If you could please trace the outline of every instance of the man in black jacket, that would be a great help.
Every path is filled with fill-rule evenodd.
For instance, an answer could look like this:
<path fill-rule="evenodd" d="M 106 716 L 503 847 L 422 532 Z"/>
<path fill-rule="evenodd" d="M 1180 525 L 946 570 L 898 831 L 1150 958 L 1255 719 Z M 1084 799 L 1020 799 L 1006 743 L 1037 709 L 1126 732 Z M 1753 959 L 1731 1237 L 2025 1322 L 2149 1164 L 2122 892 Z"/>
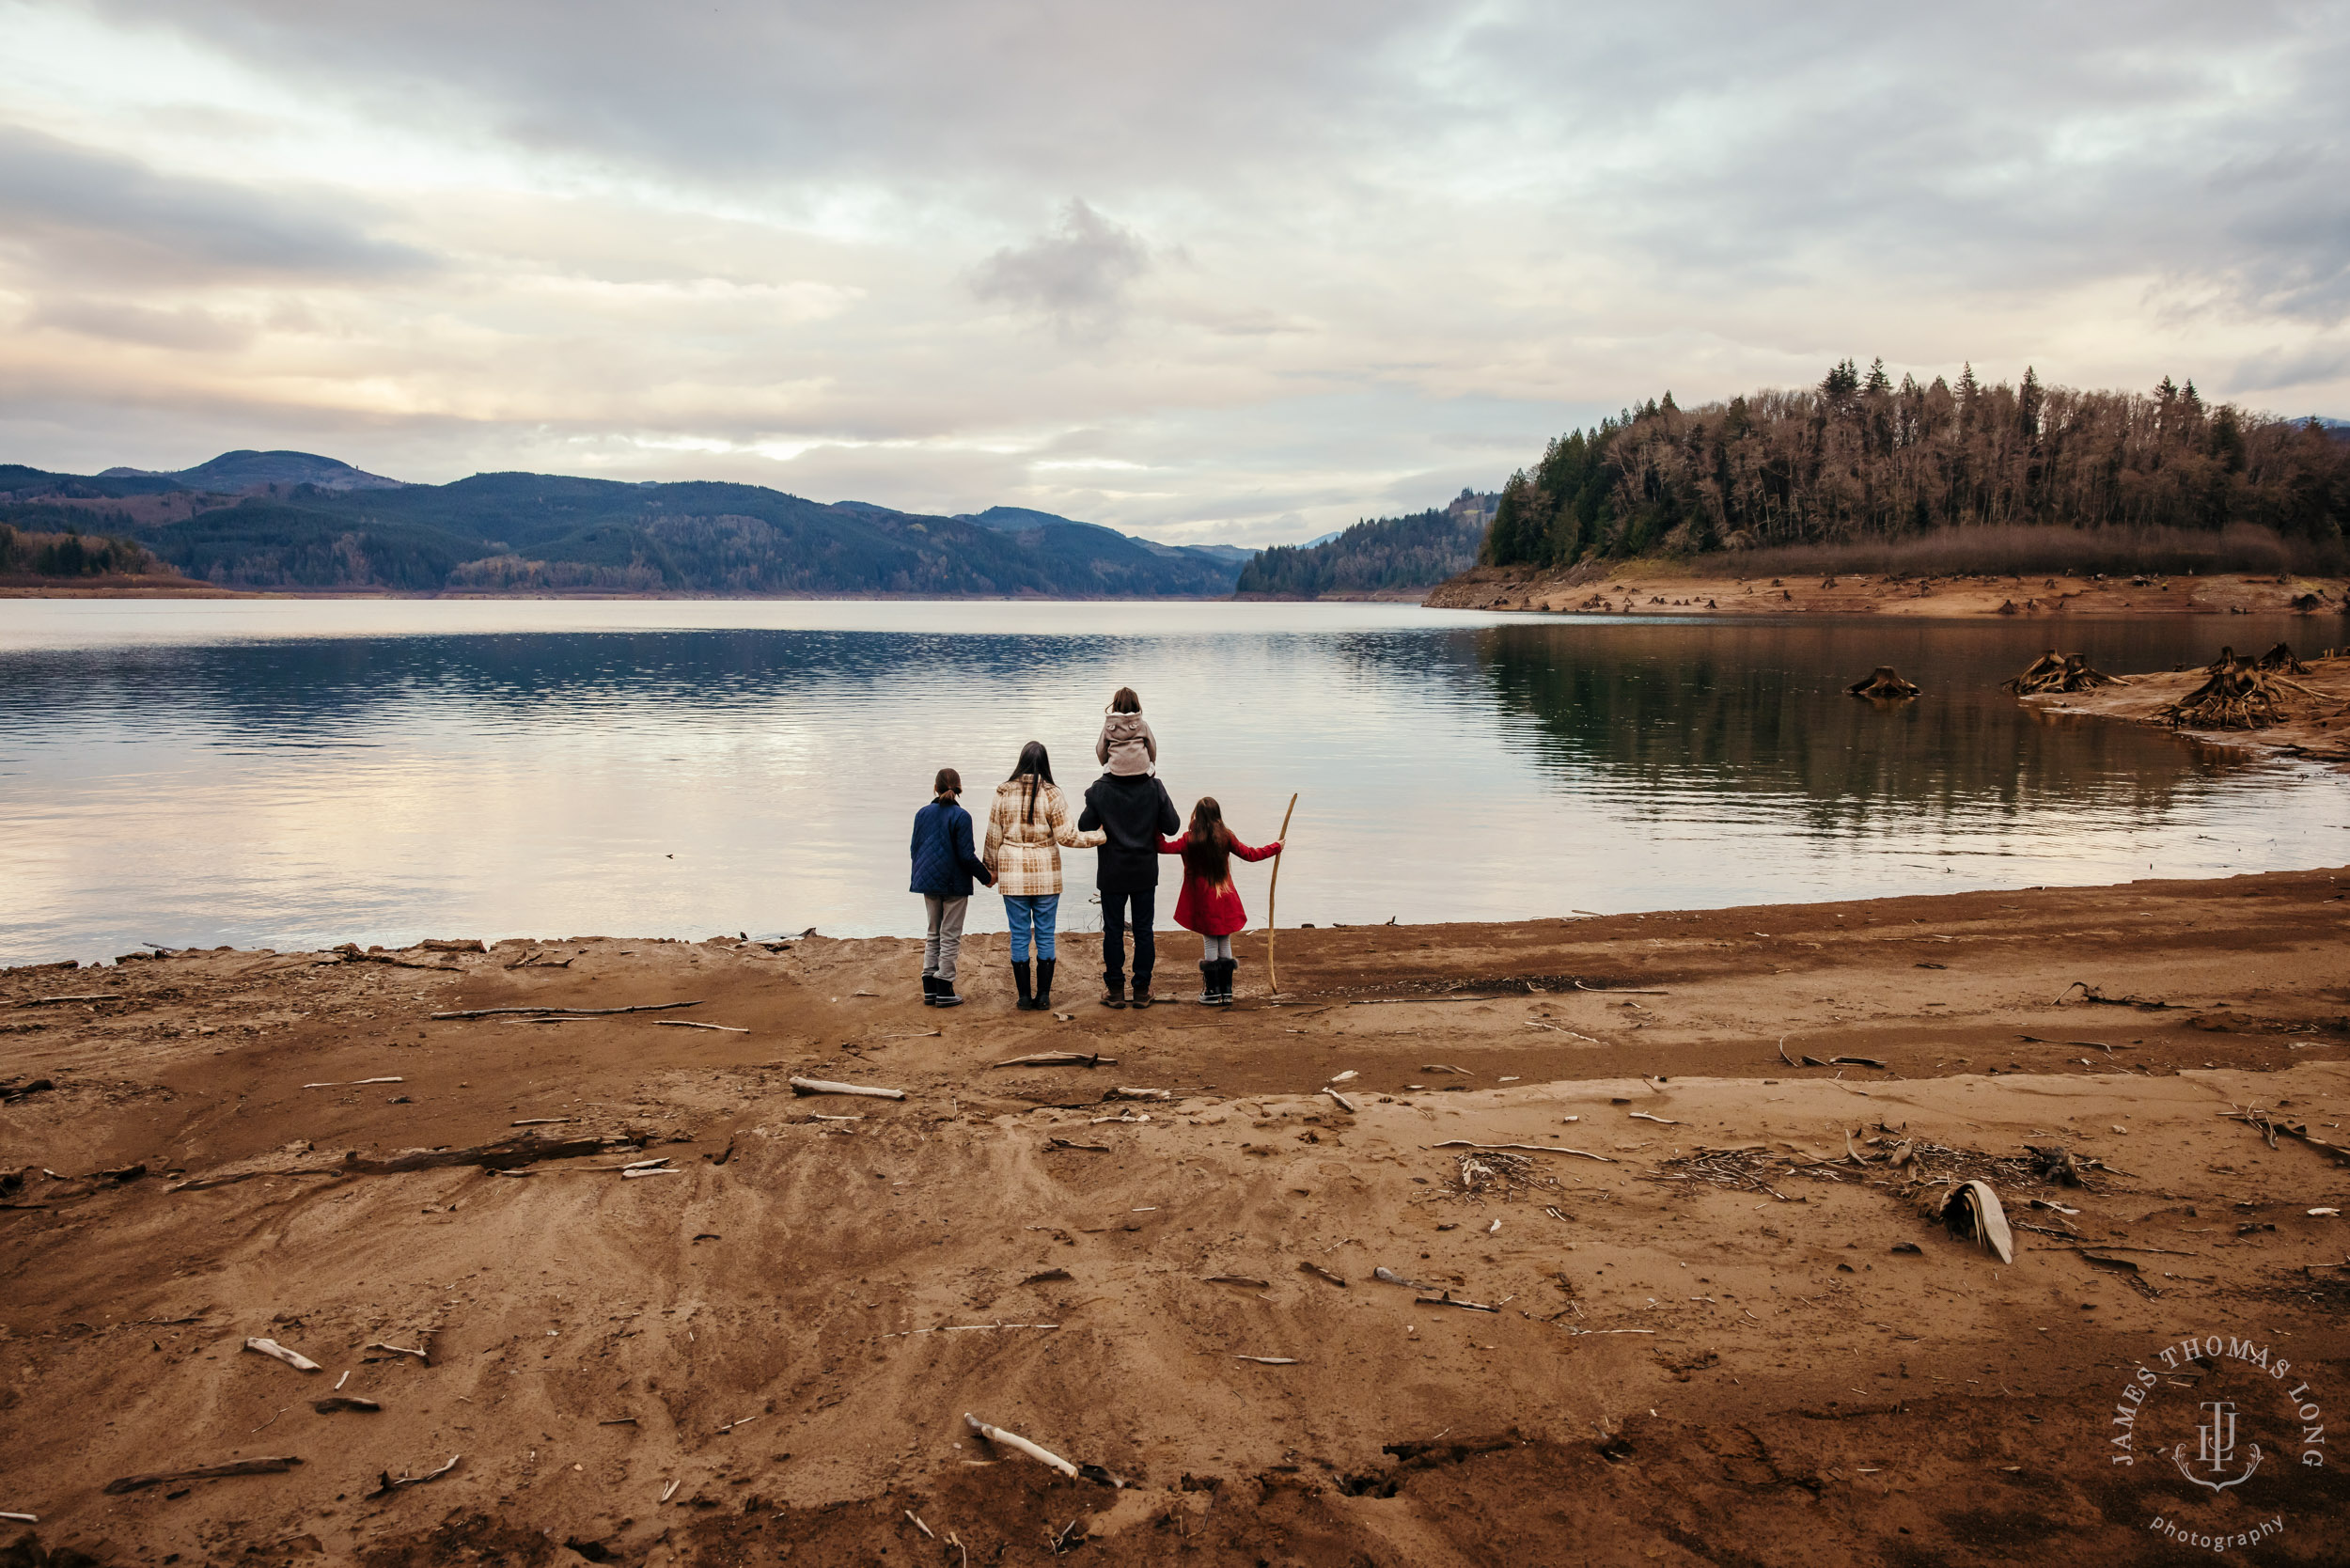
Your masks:
<path fill-rule="evenodd" d="M 1154 965 L 1153 908 L 1159 875 L 1159 839 L 1179 834 L 1182 824 L 1171 798 L 1156 776 L 1122 776 L 1104 774 L 1088 788 L 1079 823 L 1080 831 L 1104 830 L 1107 839 L 1097 851 L 1097 881 L 1103 906 L 1104 1007 L 1125 1008 L 1124 937 L 1130 908 L 1134 933 L 1134 1006 L 1147 1009 L 1152 1003 L 1150 981 Z"/>

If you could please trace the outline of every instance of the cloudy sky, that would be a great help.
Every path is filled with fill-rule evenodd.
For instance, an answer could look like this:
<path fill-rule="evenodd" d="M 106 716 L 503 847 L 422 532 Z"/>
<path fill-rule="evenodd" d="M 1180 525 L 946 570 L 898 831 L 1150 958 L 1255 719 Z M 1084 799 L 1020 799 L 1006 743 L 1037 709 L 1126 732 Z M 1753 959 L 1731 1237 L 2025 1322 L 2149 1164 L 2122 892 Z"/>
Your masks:
<path fill-rule="evenodd" d="M 1277 542 L 1496 484 L 1554 432 L 1669 388 L 1684 401 L 1813 380 L 1837 357 L 2099 385 L 2147 386 L 2167 372 L 2277 413 L 2350 412 L 2350 2 L 2038 5 L 1442 4 L 1405 0 L 0 0 L 0 459 L 61 469 L 183 466 L 235 447 L 315 449 L 409 480 L 519 467 L 633 478 L 728 478 L 929 511 L 1027 504 L 1178 541 Z"/>

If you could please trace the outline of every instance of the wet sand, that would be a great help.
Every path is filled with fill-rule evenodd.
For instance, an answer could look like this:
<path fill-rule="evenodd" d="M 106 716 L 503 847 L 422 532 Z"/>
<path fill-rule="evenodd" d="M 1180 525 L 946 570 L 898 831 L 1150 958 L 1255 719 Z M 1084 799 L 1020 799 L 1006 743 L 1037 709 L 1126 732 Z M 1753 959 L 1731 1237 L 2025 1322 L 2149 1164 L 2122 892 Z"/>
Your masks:
<path fill-rule="evenodd" d="M 2206 1531 L 2285 1521 L 2252 1560 L 2326 1563 L 2350 1555 L 2350 1488 L 2268 1398 L 2245 1397 L 2244 1432 L 2270 1459 L 2241 1489 L 2190 1487 L 2168 1458 L 2233 1364 L 2162 1366 L 2156 1353 L 2191 1333 L 2257 1338 L 2337 1417 L 2350 1412 L 2350 1236 L 2341 1217 L 2350 1164 L 2224 1117 L 2253 1103 L 2337 1143 L 2350 1099 L 2350 869 L 2228 879 L 1479 925 L 1283 931 L 1280 999 L 1267 997 L 1262 933 L 1242 936 L 1239 1007 L 1104 1011 L 1072 938 L 1053 1015 L 1012 1011 L 1000 935 L 965 947 L 965 1008 L 921 1007 L 915 943 L 571 940 L 371 956 L 225 952 L 0 974 L 1 1078 L 54 1080 L 0 1112 L 0 1509 L 40 1515 L 0 1531 L 111 1562 L 642 1563 L 1047 1561 L 1053 1539 L 1117 1563 L 1948 1563 L 2174 1560 L 2154 1516 Z M 1991 1179 L 2017 1229 L 2012 1266 L 1950 1235 L 1920 1210 L 1969 1174 Z M 2141 1364 L 2161 1371 L 2136 1465 L 2112 1463 L 2116 1392 Z M 965 1431 L 966 1411 L 1132 1484 L 1071 1480 Z M 104 1491 L 118 1479 L 278 1455 L 289 1471 Z M 442 1011 L 699 1004 L 558 1023 Z M 905 1090 L 903 1102 L 791 1094 L 792 1074 Z M 1465 1172 L 1454 1140 L 1573 1150 Z M 2034 1173 L 2030 1144 L 2092 1161 L 2080 1188 Z M 1054 1049 L 1115 1058 L 1089 1068 L 989 1065 Z M 239 1348 L 250 1335 L 314 1358 L 309 1374 Z M 490 1148 L 542 1140 L 439 1167 L 401 1152 Z M 1198 979 L 1170 933 L 1162 994 Z M 381 1411 L 315 1410 L 337 1387 Z M 621 1167 L 665 1155 L 674 1175 L 625 1178 Z"/>
<path fill-rule="evenodd" d="M 2325 577 L 2204 576 L 1959 575 L 1930 578 L 1848 574 L 1832 577 L 1743 577 L 1700 572 L 1674 563 L 1637 562 L 1558 572 L 1480 567 L 1449 580 L 1424 598 L 1430 607 L 1597 614 L 1891 616 L 1960 619 L 2010 615 L 2029 619 L 2183 614 L 2309 614 L 2312 648 L 2350 640 L 2350 628 L 2341 619 L 2350 603 L 2350 580 Z"/>

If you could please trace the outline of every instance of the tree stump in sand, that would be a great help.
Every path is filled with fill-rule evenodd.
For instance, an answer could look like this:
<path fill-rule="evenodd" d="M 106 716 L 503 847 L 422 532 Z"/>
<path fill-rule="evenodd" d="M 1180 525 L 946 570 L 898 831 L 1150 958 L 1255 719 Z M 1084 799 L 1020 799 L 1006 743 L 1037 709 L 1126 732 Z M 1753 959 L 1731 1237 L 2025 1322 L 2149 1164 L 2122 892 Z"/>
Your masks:
<path fill-rule="evenodd" d="M 2161 710 L 2156 717 L 2175 727 L 2202 729 L 2254 729 L 2280 722 L 2285 718 L 2284 693 L 2296 692 L 2314 697 L 2313 693 L 2276 672 L 2258 668 L 2248 661 L 2237 661 L 2232 667 L 2213 671 L 2202 684 L 2184 698 Z"/>
<path fill-rule="evenodd" d="M 2296 657 L 2288 641 L 2280 641 L 2254 661 L 2254 667 L 2263 671 L 2282 671 L 2294 674 L 2309 673 L 2308 666 Z"/>
<path fill-rule="evenodd" d="M 1921 688 L 1901 677 L 1892 666 L 1877 666 L 1871 676 L 1848 687 L 1848 694 L 1858 698 L 1881 699 L 1909 699 L 1919 696 Z"/>
<path fill-rule="evenodd" d="M 2076 693 L 2122 682 L 2120 679 L 2104 674 L 2090 666 L 2084 653 L 2062 655 L 2050 649 L 2022 674 L 2003 683 L 2004 688 L 2019 696 L 2046 692 Z"/>

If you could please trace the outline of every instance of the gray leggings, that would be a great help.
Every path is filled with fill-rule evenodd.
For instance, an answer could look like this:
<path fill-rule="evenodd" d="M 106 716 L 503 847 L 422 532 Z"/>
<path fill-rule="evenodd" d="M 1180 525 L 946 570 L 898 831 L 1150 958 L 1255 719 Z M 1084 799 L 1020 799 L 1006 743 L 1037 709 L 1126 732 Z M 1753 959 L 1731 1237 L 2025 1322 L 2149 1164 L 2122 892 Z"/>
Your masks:
<path fill-rule="evenodd" d="M 1230 935 L 1218 936 L 1203 935 L 1203 962 L 1230 961 L 1232 957 L 1231 940 Z"/>
<path fill-rule="evenodd" d="M 925 894 L 926 932 L 923 974 L 952 983 L 956 975 L 957 960 L 968 902 L 968 897 L 945 898 Z"/>

